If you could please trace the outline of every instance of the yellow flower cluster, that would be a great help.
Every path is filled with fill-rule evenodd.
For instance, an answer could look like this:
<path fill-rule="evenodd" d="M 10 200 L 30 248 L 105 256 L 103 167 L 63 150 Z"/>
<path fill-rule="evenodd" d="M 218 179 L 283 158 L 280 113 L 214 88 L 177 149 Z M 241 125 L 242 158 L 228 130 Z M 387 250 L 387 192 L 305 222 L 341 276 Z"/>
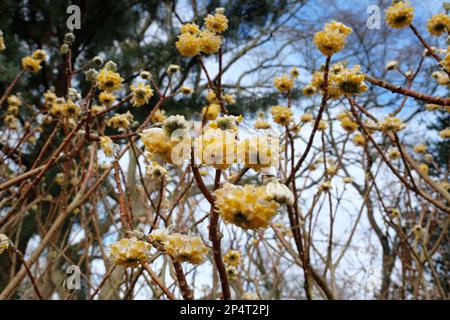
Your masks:
<path fill-rule="evenodd" d="M 167 118 L 165 110 L 159 109 L 153 114 L 153 115 L 151 119 L 152 123 L 158 123 L 163 121 Z"/>
<path fill-rule="evenodd" d="M 419 144 L 415 146 L 414 147 L 414 152 L 420 154 L 422 154 L 426 152 L 427 148 L 425 144 Z"/>
<path fill-rule="evenodd" d="M 340 72 L 331 74 L 330 77 L 330 82 L 336 82 L 338 87 L 343 95 L 353 95 L 358 94 L 367 90 L 366 84 L 364 83 L 365 75 L 360 72 L 360 66 L 356 65 L 351 69 L 343 68 Z"/>
<path fill-rule="evenodd" d="M 314 35 L 314 43 L 319 50 L 326 56 L 331 56 L 336 53 L 342 50 L 346 44 L 346 40 L 352 31 L 352 29 L 339 22 L 333 21 L 326 24 L 323 30 L 318 32 Z"/>
<path fill-rule="evenodd" d="M 219 114 L 221 110 L 221 109 L 220 105 L 216 103 L 212 103 L 202 108 L 202 115 L 208 120 L 215 120 Z"/>
<path fill-rule="evenodd" d="M 151 85 L 145 85 L 142 83 L 140 83 L 136 86 L 131 85 L 130 87 L 132 91 L 132 101 L 133 105 L 138 107 L 148 103 L 149 99 L 153 96 L 153 91 L 150 86 Z"/>
<path fill-rule="evenodd" d="M 273 121 L 283 126 L 287 126 L 293 119 L 293 113 L 291 109 L 291 108 L 284 106 L 274 106 L 271 108 L 271 112 L 273 117 Z"/>
<path fill-rule="evenodd" d="M 266 228 L 273 217 L 277 212 L 279 205 L 275 200 L 268 200 L 265 186 L 260 186 L 258 187 L 253 185 L 237 186 L 232 184 L 226 183 L 223 187 L 215 191 L 216 199 L 215 205 L 219 213 L 225 222 L 234 224 L 245 229 L 251 229 Z"/>
<path fill-rule="evenodd" d="M 239 250 L 228 250 L 226 254 L 224 256 L 224 262 L 227 264 L 235 267 L 241 265 L 242 261 L 241 251 Z"/>
<path fill-rule="evenodd" d="M 440 131 L 439 134 L 441 138 L 446 139 L 450 138 L 450 127 L 449 127 L 445 129 Z"/>
<path fill-rule="evenodd" d="M 447 53 L 445 57 L 440 61 L 441 66 L 448 71 L 450 71 L 450 45 L 447 49 Z"/>
<path fill-rule="evenodd" d="M 8 110 L 7 108 L 8 113 L 14 115 L 15 117 L 19 113 L 19 109 L 22 104 L 22 102 L 20 98 L 15 95 L 12 95 L 8 97 L 7 101 L 8 105 Z"/>
<path fill-rule="evenodd" d="M 258 116 L 257 120 L 255 122 L 253 127 L 256 129 L 267 130 L 265 129 L 270 129 L 272 127 L 270 123 L 267 121 L 266 121 L 264 117 Z"/>
<path fill-rule="evenodd" d="M 400 1 L 395 3 L 385 10 L 385 16 L 387 25 L 393 28 L 404 28 L 411 25 L 412 21 L 414 17 L 414 8 L 406 1 Z"/>
<path fill-rule="evenodd" d="M 49 111 L 52 115 L 57 117 L 62 116 L 66 116 L 72 118 L 76 118 L 81 112 L 81 108 L 71 100 L 69 98 L 67 101 L 63 98 L 61 97 L 57 97 L 54 101 L 50 103 Z"/>
<path fill-rule="evenodd" d="M 35 73 L 39 71 L 42 68 L 41 63 L 46 60 L 46 55 L 44 51 L 39 49 L 34 52 L 31 56 L 27 56 L 23 58 L 22 59 L 22 67 L 24 71 L 32 72 Z"/>
<path fill-rule="evenodd" d="M 164 167 L 160 165 L 155 161 L 154 160 L 151 164 L 146 166 L 146 175 L 152 179 L 160 181 L 164 179 L 167 175 L 168 171 Z"/>
<path fill-rule="evenodd" d="M 121 114 L 115 114 L 110 118 L 106 121 L 107 126 L 108 126 L 112 127 L 116 129 L 120 129 L 125 130 L 123 129 L 128 129 L 129 127 L 132 123 L 134 119 L 133 115 L 128 111 L 128 112 Z"/>
<path fill-rule="evenodd" d="M 223 33 L 224 31 L 228 29 L 228 21 L 227 17 L 223 14 L 225 9 L 221 8 L 217 8 L 216 11 L 215 15 L 207 14 L 209 15 L 205 18 L 205 22 L 207 29 L 208 29 L 215 32 L 219 34 Z"/>
<path fill-rule="evenodd" d="M 319 190 L 323 192 L 330 192 L 332 189 L 332 185 L 330 181 L 326 181 L 319 186 Z"/>
<path fill-rule="evenodd" d="M 4 121 L 5 123 L 10 129 L 15 130 L 17 129 L 18 120 L 15 116 L 11 114 L 8 114 L 4 117 Z"/>
<path fill-rule="evenodd" d="M 206 256 L 209 251 L 207 247 L 204 244 L 200 237 L 189 236 L 176 233 L 167 236 L 163 244 L 166 251 L 175 261 L 182 262 L 188 262 L 192 264 L 197 265 L 201 264 L 206 258 Z"/>
<path fill-rule="evenodd" d="M 104 91 L 100 93 L 98 99 L 99 97 L 99 101 L 106 106 L 111 106 L 114 102 L 116 99 L 116 97 L 112 92 Z"/>
<path fill-rule="evenodd" d="M 436 104 L 425 104 L 425 109 L 428 111 L 433 111 L 438 110 L 443 106 Z"/>
<path fill-rule="evenodd" d="M 4 234 L 0 234 L 0 255 L 6 250 L 9 248 L 10 242 L 9 238 Z"/>
<path fill-rule="evenodd" d="M 208 55 L 217 53 L 221 47 L 222 41 L 220 34 L 228 28 L 228 19 L 223 14 L 223 9 L 218 8 L 215 15 L 209 14 L 205 19 L 205 24 L 206 28 L 202 31 L 196 24 L 192 23 L 185 24 L 181 26 L 181 33 L 178 37 L 178 41 L 176 43 L 176 47 L 180 54 L 184 56 L 191 57 L 199 55 L 201 53 L 208 54 Z"/>
<path fill-rule="evenodd" d="M 401 153 L 398 151 L 400 150 L 395 149 L 391 149 L 388 153 L 388 155 L 389 159 L 394 160 L 398 159 L 399 157 L 400 159 Z"/>
<path fill-rule="evenodd" d="M 100 136 L 100 147 L 108 158 L 113 156 L 114 146 L 112 139 L 106 136 L 102 136 L 101 138 Z"/>
<path fill-rule="evenodd" d="M 97 76 L 97 83 L 100 90 L 110 92 L 116 91 L 120 89 L 123 81 L 123 78 L 118 73 L 104 67 Z"/>
<path fill-rule="evenodd" d="M 294 85 L 294 78 L 291 76 L 285 74 L 280 76 L 279 76 L 274 79 L 274 85 L 279 92 L 284 93 L 291 91 Z"/>
<path fill-rule="evenodd" d="M 52 91 L 51 90 L 47 90 L 44 94 L 44 107 L 47 108 L 51 107 L 52 103 L 54 103 L 55 102 L 57 98 L 56 94 Z"/>
<path fill-rule="evenodd" d="M 313 85 L 309 84 L 310 85 L 305 86 L 302 91 L 305 96 L 309 97 L 314 95 L 317 91 L 317 90 Z"/>
<path fill-rule="evenodd" d="M 396 117 L 391 117 L 387 116 L 384 121 L 379 124 L 380 131 L 381 130 L 386 132 L 390 131 L 394 131 L 395 132 L 403 130 L 406 126 L 406 124 L 404 124 L 402 120 Z"/>
<path fill-rule="evenodd" d="M 231 265 L 227 265 L 229 266 L 226 266 L 226 271 L 228 279 L 232 281 L 237 279 L 237 277 L 239 273 L 236 267 Z"/>
<path fill-rule="evenodd" d="M 123 265 L 126 267 L 137 267 L 141 263 L 147 261 L 148 252 L 150 248 L 150 244 L 144 241 L 140 241 L 135 238 L 127 239 L 129 238 L 124 238 L 110 245 L 110 257 L 112 261 L 115 265 Z"/>
<path fill-rule="evenodd" d="M 1 52 L 5 50 L 6 50 L 6 46 L 4 40 L 3 32 L 0 29 L 0 52 Z"/>
<path fill-rule="evenodd" d="M 366 144 L 366 140 L 363 135 L 362 135 L 358 133 L 359 134 L 355 134 L 353 138 L 353 143 L 357 146 L 361 146 L 361 147 L 365 145 Z"/>
<path fill-rule="evenodd" d="M 419 171 L 424 174 L 427 175 L 428 175 L 429 171 L 429 168 L 427 164 L 420 164 L 418 167 Z"/>
<path fill-rule="evenodd" d="M 449 15 L 440 13 L 440 14 L 433 15 L 428 21 L 427 24 L 427 28 L 429 33 L 434 36 L 440 36 L 450 31 L 450 17 Z"/>
<path fill-rule="evenodd" d="M 186 33 L 182 33 L 182 34 L 178 36 L 178 40 L 176 43 L 176 47 L 178 51 L 179 51 L 181 55 L 189 57 L 198 55 L 200 53 L 201 47 L 200 36 L 199 38 L 196 34 Z"/>
<path fill-rule="evenodd" d="M 93 105 L 91 108 L 91 112 L 93 115 L 97 115 L 105 111 L 106 109 L 106 107 L 105 106 Z"/>
<path fill-rule="evenodd" d="M 306 123 L 311 122 L 314 118 L 314 116 L 310 113 L 308 112 L 300 116 L 300 120 L 302 123 Z"/>
<path fill-rule="evenodd" d="M 367 90 L 366 84 L 364 83 L 365 75 L 360 72 L 360 66 L 357 65 L 350 69 L 345 67 L 341 61 L 332 65 L 329 73 L 327 90 L 329 98 L 337 99 L 345 95 L 352 95 L 359 94 Z M 321 71 L 317 71 L 313 73 L 311 85 L 310 86 L 324 92 L 324 73 Z"/>
<path fill-rule="evenodd" d="M 340 122 L 341 127 L 346 131 L 349 133 L 351 133 L 355 131 L 358 127 L 358 124 L 354 121 L 352 119 L 348 113 L 347 112 L 343 112 L 337 116 L 337 118 Z"/>

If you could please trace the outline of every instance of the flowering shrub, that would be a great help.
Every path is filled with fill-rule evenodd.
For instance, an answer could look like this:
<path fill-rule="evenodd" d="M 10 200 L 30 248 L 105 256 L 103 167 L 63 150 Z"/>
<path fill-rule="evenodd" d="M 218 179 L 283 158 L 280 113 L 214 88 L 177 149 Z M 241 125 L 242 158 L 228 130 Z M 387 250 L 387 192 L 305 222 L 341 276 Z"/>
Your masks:
<path fill-rule="evenodd" d="M 10 277 L 0 294 L 1 299 L 9 299 L 25 281 L 31 281 L 34 297 L 42 298 L 40 262 L 66 256 L 56 241 L 73 241 L 72 224 L 82 231 L 85 239 L 72 249 L 85 264 L 96 268 L 102 260 L 106 269 L 99 282 L 91 282 L 92 299 L 107 281 L 126 279 L 128 292 L 118 292 L 118 297 L 129 298 L 137 284 L 144 271 L 150 275 L 153 293 L 159 290 L 166 298 L 272 298 L 269 288 L 280 280 L 266 268 L 268 263 L 275 266 L 286 262 L 302 276 L 302 297 L 342 298 L 336 283 L 336 269 L 350 247 L 363 211 L 367 210 L 370 227 L 382 244 L 384 256 L 379 298 L 397 297 L 391 282 L 401 283 L 403 298 L 408 288 L 413 287 L 412 297 L 446 297 L 448 289 L 436 274 L 433 257 L 441 246 L 448 245 L 449 191 L 448 168 L 440 167 L 430 150 L 431 141 L 409 141 L 401 135 L 410 128 L 401 112 L 413 98 L 423 105 L 423 112 L 450 112 L 450 98 L 413 89 L 413 82 L 422 69 L 424 59 L 434 62 L 433 71 L 426 75 L 448 90 L 450 66 L 450 49 L 431 47 L 414 25 L 414 7 L 405 1 L 397 1 L 385 10 L 386 25 L 394 29 L 410 28 L 425 50 L 416 70 L 403 73 L 401 61 L 387 61 L 386 70 L 401 76 L 406 83 L 396 84 L 371 76 L 364 66 L 349 63 L 340 57 L 352 41 L 353 29 L 341 22 L 328 22 L 310 38 L 322 65 L 306 77 L 299 65 L 277 73 L 266 89 L 281 102 L 265 106 L 271 109 L 254 117 L 237 110 L 240 101 L 224 83 L 227 31 L 234 26 L 222 7 L 207 15 L 202 24 L 184 23 L 172 44 L 180 56 L 198 66 L 198 78 L 204 77 L 205 84 L 191 87 L 185 78 L 179 86 L 173 85 L 183 67 L 171 64 L 162 72 L 167 81 L 160 82 L 149 70 L 139 70 L 131 81 L 122 75 L 120 65 L 97 56 L 76 70 L 71 59 L 76 35 L 68 33 L 59 50 L 65 64 L 66 82 L 63 96 L 51 89 L 41 92 L 39 101 L 27 101 L 14 89 L 23 78 L 38 76 L 50 57 L 42 48 L 15 62 L 22 68 L 0 97 L 1 132 L 7 139 L 2 145 L 0 183 L 0 254 L 18 257 L 22 267 Z M 39 240 L 24 259 L 15 234 L 30 213 L 39 221 Z M 375 90 L 392 93 L 402 101 L 400 107 L 385 113 L 370 108 Z M 164 105 L 199 94 L 205 105 L 188 116 L 175 113 Z M 435 14 L 425 24 L 430 36 L 440 37 L 449 33 L 450 19 L 447 14 Z M 44 143 L 28 167 L 21 164 L 20 155 L 28 152 L 42 136 Z M 353 205 L 360 205 L 356 215 L 349 215 L 351 223 L 336 227 L 335 220 L 344 217 Z M 213 285 L 204 292 L 193 282 L 198 269 L 204 281 L 213 281 Z M 436 138 L 446 142 L 450 137 L 450 126 L 440 130 Z M 300 109 L 295 104 L 299 95 L 314 106 Z M 0 32 L 0 51 L 8 50 L 8 44 Z M 401 264 L 401 275 L 393 275 L 396 260 Z M 342 200 L 351 191 L 350 200 Z M 392 202 L 385 193 L 396 197 Z"/>

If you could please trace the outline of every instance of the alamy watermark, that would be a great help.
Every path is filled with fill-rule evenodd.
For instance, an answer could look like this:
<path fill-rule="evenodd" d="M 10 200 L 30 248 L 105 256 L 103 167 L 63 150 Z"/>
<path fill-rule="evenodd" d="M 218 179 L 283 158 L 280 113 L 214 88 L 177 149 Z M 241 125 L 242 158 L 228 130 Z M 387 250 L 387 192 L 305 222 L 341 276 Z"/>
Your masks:
<path fill-rule="evenodd" d="M 81 272 L 80 268 L 76 265 L 70 265 L 67 269 L 66 271 L 67 277 L 65 281 L 65 286 L 67 290 L 80 290 L 81 288 Z"/>
<path fill-rule="evenodd" d="M 72 31 L 76 29 L 78 30 L 81 29 L 81 10 L 79 6 L 75 5 L 71 5 L 67 7 L 66 13 L 70 15 L 67 19 L 66 21 L 66 25 L 69 30 Z"/>

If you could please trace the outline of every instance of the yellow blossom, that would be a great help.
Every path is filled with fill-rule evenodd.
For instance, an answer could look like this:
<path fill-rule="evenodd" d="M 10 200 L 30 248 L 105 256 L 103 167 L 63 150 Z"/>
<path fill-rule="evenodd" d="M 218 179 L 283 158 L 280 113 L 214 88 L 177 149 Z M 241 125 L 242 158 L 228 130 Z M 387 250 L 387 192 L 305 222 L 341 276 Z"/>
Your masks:
<path fill-rule="evenodd" d="M 0 255 L 6 250 L 8 249 L 10 245 L 10 241 L 8 237 L 4 234 L 0 234 Z"/>
<path fill-rule="evenodd" d="M 123 81 L 123 79 L 118 73 L 108 69 L 105 68 L 101 70 L 97 76 L 97 83 L 99 87 L 102 91 L 112 92 L 120 89 Z"/>
<path fill-rule="evenodd" d="M 114 148 L 114 144 L 111 138 L 110 138 L 106 136 L 101 136 L 100 139 L 100 147 L 108 158 L 113 156 Z"/>
<path fill-rule="evenodd" d="M 224 101 L 229 105 L 234 105 L 236 102 L 236 100 L 234 96 L 230 94 L 225 94 L 223 97 Z"/>
<path fill-rule="evenodd" d="M 355 136 L 353 138 L 353 143 L 357 146 L 364 146 L 366 144 L 366 140 L 363 135 L 359 134 L 355 134 Z"/>
<path fill-rule="evenodd" d="M 300 116 L 300 121 L 304 123 L 307 123 L 313 120 L 314 118 L 314 116 L 310 113 L 308 112 Z"/>
<path fill-rule="evenodd" d="M 409 2 L 404 1 L 400 1 L 395 3 L 385 10 L 386 20 L 387 25 L 393 28 L 403 28 L 408 26 L 411 24 L 414 17 L 414 8 L 409 5 Z"/>
<path fill-rule="evenodd" d="M 346 39 L 352 31 L 352 29 L 340 23 L 333 22 L 325 25 L 324 30 L 317 32 L 314 36 L 314 43 L 319 50 L 326 56 L 331 56 L 336 53 L 342 50 L 346 43 Z"/>
<path fill-rule="evenodd" d="M 111 106 L 114 102 L 116 100 L 116 96 L 112 93 L 107 91 L 102 91 L 99 95 L 99 101 L 103 104 L 107 106 Z"/>
<path fill-rule="evenodd" d="M 57 97 L 55 93 L 49 90 L 47 90 L 44 94 L 44 98 L 45 104 L 47 107 L 51 105 L 52 103 L 56 101 Z"/>
<path fill-rule="evenodd" d="M 424 174 L 427 175 L 428 175 L 429 171 L 429 169 L 428 165 L 423 163 L 424 164 L 420 164 L 418 167 L 419 171 Z"/>
<path fill-rule="evenodd" d="M 292 78 L 287 75 L 281 75 L 283 76 L 276 77 L 274 80 L 274 85 L 280 93 L 285 93 L 289 91 L 292 90 L 294 83 L 294 82 L 293 78 Z"/>
<path fill-rule="evenodd" d="M 230 265 L 226 267 L 226 271 L 228 279 L 232 281 L 236 280 L 239 273 L 239 272 L 236 267 Z"/>
<path fill-rule="evenodd" d="M 32 57 L 37 60 L 43 62 L 41 61 L 45 61 L 47 57 L 46 53 L 42 50 L 40 49 L 33 52 Z"/>
<path fill-rule="evenodd" d="M 396 132 L 404 129 L 406 126 L 399 118 L 395 117 L 390 117 L 388 115 L 382 123 L 380 123 L 380 129 L 386 132 L 388 131 L 392 131 Z"/>
<path fill-rule="evenodd" d="M 165 110 L 159 109 L 153 114 L 153 115 L 151 119 L 152 123 L 158 123 L 163 121 L 167 118 Z"/>
<path fill-rule="evenodd" d="M 241 251 L 239 250 L 228 250 L 226 254 L 224 256 L 224 262 L 229 265 L 234 266 L 239 266 L 242 262 Z"/>
<path fill-rule="evenodd" d="M 131 100 L 134 106 L 138 106 L 138 107 L 148 103 L 149 99 L 153 96 L 153 91 L 150 86 L 151 85 L 145 85 L 142 83 L 140 83 L 136 86 L 131 85 L 130 87 L 132 91 L 132 100 Z"/>
<path fill-rule="evenodd" d="M 430 34 L 434 36 L 440 36 L 450 31 L 450 16 L 446 14 L 439 13 L 434 15 L 428 20 L 427 25 L 427 29 Z"/>
<path fill-rule="evenodd" d="M 22 102 L 20 98 L 15 95 L 12 95 L 8 97 L 7 101 L 10 106 L 15 106 L 20 107 L 22 104 Z"/>
<path fill-rule="evenodd" d="M 351 133 L 355 131 L 358 127 L 358 124 L 348 117 L 345 117 L 341 119 L 340 122 L 342 128 L 349 133 Z"/>
<path fill-rule="evenodd" d="M 425 144 L 419 144 L 414 147 L 414 152 L 417 153 L 421 154 L 426 152 L 427 149 Z"/>
<path fill-rule="evenodd" d="M 310 85 L 305 86 L 302 91 L 305 96 L 309 97 L 315 94 L 317 90 L 316 89 L 313 85 L 309 84 Z"/>
<path fill-rule="evenodd" d="M 342 179 L 345 184 L 348 184 L 353 183 L 353 178 L 349 177 L 345 177 Z"/>
<path fill-rule="evenodd" d="M 197 35 L 200 31 L 200 29 L 198 25 L 194 23 L 185 23 L 187 24 L 183 24 L 180 29 L 182 34 L 187 33 L 194 35 Z"/>
<path fill-rule="evenodd" d="M 206 100 L 210 103 L 217 103 L 219 102 L 217 97 L 214 91 L 213 90 L 209 90 L 206 96 Z"/>
<path fill-rule="evenodd" d="M 206 18 L 205 19 L 205 24 L 208 30 L 212 31 L 219 34 L 225 31 L 228 27 L 228 20 L 226 16 L 221 13 L 218 13 L 217 10 L 215 15 L 208 14 Z"/>
<path fill-rule="evenodd" d="M 36 73 L 37 72 L 42 68 L 41 63 L 41 61 L 29 56 L 22 58 L 22 66 L 23 70 L 30 72 Z"/>
<path fill-rule="evenodd" d="M 438 110 L 442 107 L 441 105 L 433 104 L 426 104 L 425 106 L 426 110 L 431 111 Z"/>
<path fill-rule="evenodd" d="M 225 222 L 234 224 L 243 228 L 244 229 L 251 229 L 266 228 L 273 217 L 277 212 L 279 205 L 275 200 L 267 200 L 266 188 L 263 186 L 258 187 L 253 185 L 237 186 L 232 184 L 226 183 L 223 187 L 215 191 L 216 199 L 215 205 L 219 213 Z"/>
<path fill-rule="evenodd" d="M 220 36 L 215 34 L 216 33 L 209 31 L 211 30 L 206 29 L 201 32 L 200 35 L 199 39 L 200 43 L 200 48 L 203 53 L 210 55 L 210 54 L 214 54 L 218 52 L 221 46 L 222 40 Z"/>
<path fill-rule="evenodd" d="M 318 130 L 319 130 L 323 131 L 327 129 L 328 127 L 328 125 L 326 121 L 325 120 L 321 120 L 319 121 Z"/>
<path fill-rule="evenodd" d="M 330 82 L 335 82 L 343 94 L 348 95 L 353 95 L 358 94 L 367 90 L 367 87 L 364 82 L 365 75 L 360 72 L 360 66 L 358 65 L 350 69 L 345 68 L 338 73 L 334 75 L 330 75 Z"/>
<path fill-rule="evenodd" d="M 450 138 L 450 127 L 449 127 L 445 129 L 440 131 L 439 134 L 441 138 L 446 139 Z"/>
<path fill-rule="evenodd" d="M 110 118 L 106 121 L 106 124 L 116 129 L 126 129 L 130 126 L 133 121 L 133 115 L 129 112 L 121 114 L 115 114 Z"/>
<path fill-rule="evenodd" d="M 221 108 L 219 104 L 213 103 L 208 106 L 203 107 L 202 110 L 202 115 L 208 120 L 215 120 L 219 114 L 221 110 Z"/>
<path fill-rule="evenodd" d="M 180 54 L 187 57 L 191 57 L 195 56 L 199 54 L 201 49 L 201 45 L 200 38 L 196 35 L 194 35 L 190 33 L 182 33 L 182 34 L 178 36 L 178 40 L 176 43 L 176 47 Z"/>
<path fill-rule="evenodd" d="M 330 181 L 326 181 L 319 186 L 319 190 L 323 192 L 330 192 L 332 188 L 332 185 Z"/>
<path fill-rule="evenodd" d="M 395 160 L 399 158 L 400 158 L 401 154 L 397 149 L 392 149 L 388 152 L 388 156 L 391 160 Z"/>
<path fill-rule="evenodd" d="M 182 262 L 188 262 L 195 265 L 199 265 L 206 259 L 206 255 L 209 251 L 207 247 L 204 244 L 200 237 L 193 237 L 175 233 L 168 236 L 167 240 L 163 242 L 164 247 L 167 252 L 175 261 Z"/>
<path fill-rule="evenodd" d="M 105 106 L 93 105 L 91 108 L 91 113 L 94 115 L 96 115 L 105 111 L 106 109 L 106 107 Z"/>
<path fill-rule="evenodd" d="M 274 106 L 271 108 L 271 112 L 273 117 L 274 122 L 284 126 L 288 125 L 293 119 L 293 114 L 292 110 L 288 107 L 284 106 Z"/>
<path fill-rule="evenodd" d="M 191 94 L 194 90 L 191 88 L 186 86 L 182 86 L 180 89 L 181 93 L 185 95 L 187 95 Z"/>
<path fill-rule="evenodd" d="M 261 118 L 258 118 L 255 122 L 253 127 L 256 129 L 270 129 L 272 127 L 270 123 L 265 120 Z"/>
<path fill-rule="evenodd" d="M 160 165 L 155 161 L 154 160 L 151 164 L 146 166 L 146 173 L 147 177 L 151 178 L 151 179 L 160 181 L 164 179 L 167 175 L 168 171 L 164 167 Z"/>
<path fill-rule="evenodd" d="M 110 257 L 112 261 L 115 265 L 123 265 L 126 267 L 137 267 L 141 263 L 147 260 L 148 252 L 150 248 L 150 244 L 146 242 L 138 240 L 135 238 L 127 239 L 129 238 L 124 238 L 110 245 Z"/>
<path fill-rule="evenodd" d="M 0 52 L 1 52 L 5 50 L 6 50 L 6 46 L 4 40 L 3 34 L 1 30 L 0 31 Z"/>

